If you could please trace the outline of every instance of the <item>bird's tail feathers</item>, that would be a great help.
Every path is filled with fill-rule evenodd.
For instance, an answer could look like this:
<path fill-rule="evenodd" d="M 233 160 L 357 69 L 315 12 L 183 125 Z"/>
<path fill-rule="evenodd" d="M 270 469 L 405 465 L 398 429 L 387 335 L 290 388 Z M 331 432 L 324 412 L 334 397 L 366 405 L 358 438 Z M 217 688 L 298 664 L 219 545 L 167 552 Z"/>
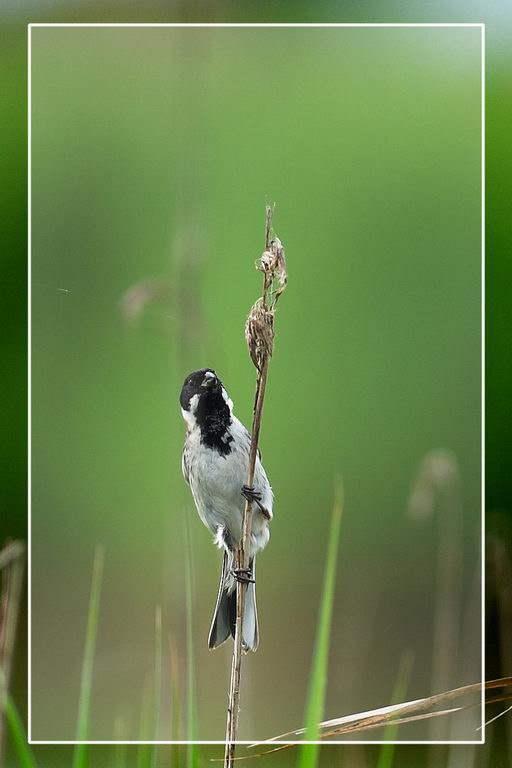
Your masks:
<path fill-rule="evenodd" d="M 211 650 L 223 644 L 230 636 L 235 637 L 236 615 L 236 590 L 231 572 L 232 557 L 226 552 L 224 554 L 220 581 L 216 605 L 208 639 L 208 645 Z M 250 582 L 247 586 L 243 625 L 243 635 L 242 640 L 244 652 L 254 651 L 258 648 L 259 634 L 256 601 L 255 584 Z M 255 557 L 250 560 L 249 566 L 254 578 L 255 570 Z"/>

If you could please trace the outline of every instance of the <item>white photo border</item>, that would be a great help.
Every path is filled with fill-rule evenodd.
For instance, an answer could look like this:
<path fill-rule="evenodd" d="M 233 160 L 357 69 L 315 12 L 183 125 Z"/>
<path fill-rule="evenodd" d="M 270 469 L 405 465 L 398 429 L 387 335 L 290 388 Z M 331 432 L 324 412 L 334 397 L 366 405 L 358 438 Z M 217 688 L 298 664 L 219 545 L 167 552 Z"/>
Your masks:
<path fill-rule="evenodd" d="M 185 745 L 190 744 L 224 745 L 226 740 L 187 741 L 149 740 L 116 741 L 112 740 L 61 740 L 32 740 L 31 680 L 31 487 L 31 181 L 31 33 L 33 28 L 229 28 L 315 28 L 479 28 L 481 33 L 481 228 L 481 686 L 481 724 L 478 731 L 481 735 L 481 739 L 468 741 L 456 740 L 431 741 L 403 740 L 386 741 L 380 740 L 323 740 L 310 742 L 289 740 L 263 741 L 236 740 L 237 745 L 265 744 L 278 745 L 300 745 L 304 744 L 333 745 L 380 745 L 384 744 L 413 745 L 485 745 L 485 520 L 485 23 L 449 23 L 29 23 L 27 27 L 28 33 L 27 85 L 28 91 L 28 186 L 27 190 L 28 226 L 28 438 L 28 707 L 28 743 L 32 745 L 123 744 Z"/>

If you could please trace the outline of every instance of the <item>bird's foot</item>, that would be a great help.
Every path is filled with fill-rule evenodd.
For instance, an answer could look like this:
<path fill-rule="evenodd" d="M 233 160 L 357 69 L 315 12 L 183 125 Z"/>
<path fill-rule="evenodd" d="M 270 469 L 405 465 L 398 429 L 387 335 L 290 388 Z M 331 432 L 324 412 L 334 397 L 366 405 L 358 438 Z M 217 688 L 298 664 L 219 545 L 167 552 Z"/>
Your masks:
<path fill-rule="evenodd" d="M 261 500 L 261 493 L 257 492 L 254 487 L 244 484 L 241 489 L 241 494 L 247 501 L 259 503 Z"/>
<path fill-rule="evenodd" d="M 256 503 L 264 517 L 268 520 L 271 520 L 271 515 L 267 509 L 262 505 L 261 500 L 262 496 L 260 492 L 255 491 L 254 487 L 243 484 L 241 491 L 242 496 L 248 501 L 252 503 Z"/>
<path fill-rule="evenodd" d="M 250 568 L 237 568 L 230 570 L 233 576 L 237 582 L 247 584 L 251 583 L 255 583 L 252 572 Z"/>

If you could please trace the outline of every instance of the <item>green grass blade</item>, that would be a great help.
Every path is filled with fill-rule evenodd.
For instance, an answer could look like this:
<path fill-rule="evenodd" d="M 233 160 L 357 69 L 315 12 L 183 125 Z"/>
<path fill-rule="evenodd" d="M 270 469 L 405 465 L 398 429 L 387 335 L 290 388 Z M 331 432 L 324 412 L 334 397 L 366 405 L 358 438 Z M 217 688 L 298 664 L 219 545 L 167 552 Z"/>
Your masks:
<path fill-rule="evenodd" d="M 186 740 L 192 742 L 197 739 L 198 727 L 194 656 L 193 633 L 193 578 L 191 537 L 188 517 L 185 512 L 185 534 L 186 542 L 185 553 L 186 557 L 185 578 L 186 624 L 186 646 L 187 652 L 186 659 L 187 681 L 187 729 Z M 199 764 L 199 756 L 197 746 L 190 743 L 187 747 L 187 768 L 196 768 Z"/>
<path fill-rule="evenodd" d="M 7 724 L 15 752 L 19 761 L 19 768 L 37 768 L 37 764 L 33 753 L 28 743 L 28 738 L 19 713 L 10 695 L 7 693 L 5 701 L 5 715 Z"/>
<path fill-rule="evenodd" d="M 330 528 L 327 555 L 315 646 L 306 712 L 306 717 L 304 741 L 316 741 L 319 737 L 319 724 L 323 718 L 327 673 L 329 646 L 336 577 L 337 560 L 340 529 L 343 507 L 343 493 L 341 481 L 337 480 L 335 491 L 335 497 Z M 319 745 L 308 744 L 301 747 L 299 764 L 300 768 L 313 768 L 317 765 L 319 753 Z"/>
<path fill-rule="evenodd" d="M 393 692 L 391 704 L 397 704 L 404 701 L 406 696 L 411 674 L 413 661 L 413 654 L 405 651 L 402 655 L 396 681 Z M 394 740 L 395 742 L 399 725 L 398 723 L 389 723 L 384 730 L 383 736 L 383 740 L 389 743 L 383 744 L 380 750 L 377 768 L 392 768 L 395 748 Z"/>
<path fill-rule="evenodd" d="M 122 742 L 126 739 L 126 732 L 125 723 L 122 717 L 118 716 L 115 721 L 114 728 L 114 740 L 116 743 L 114 749 L 114 753 L 113 768 L 126 768 L 127 752 L 127 744 Z"/>
<path fill-rule="evenodd" d="M 97 633 L 104 563 L 104 548 L 97 545 L 94 558 L 91 590 L 88 614 L 81 682 L 76 733 L 76 741 L 82 742 L 87 739 L 89 722 L 93 667 Z M 87 762 L 87 744 L 77 744 L 73 758 L 73 768 L 86 768 Z"/>
<path fill-rule="evenodd" d="M 4 763 L 5 721 L 4 715 L 7 693 L 9 689 L 12 669 L 16 646 L 16 639 L 19 615 L 23 592 L 23 586 L 25 566 L 25 544 L 20 541 L 13 541 L 0 550 L 0 765 Z"/>
<path fill-rule="evenodd" d="M 181 740 L 183 731 L 182 724 L 182 717 L 180 696 L 180 692 L 177 650 L 175 641 L 172 634 L 169 639 L 169 649 L 171 680 L 171 740 Z M 170 768 L 180 768 L 181 764 L 181 747 L 175 744 L 171 749 L 170 764 Z"/>
<path fill-rule="evenodd" d="M 126 768 L 127 762 L 127 745 L 122 743 L 115 744 L 114 764 L 114 768 Z"/>
<path fill-rule="evenodd" d="M 161 606 L 157 606 L 155 613 L 155 657 L 154 680 L 154 731 L 153 736 L 155 741 L 159 740 L 160 734 L 161 702 L 162 692 L 162 611 Z M 151 764 L 151 768 L 157 768 L 158 754 L 158 745 L 153 745 L 152 749 Z"/>
<path fill-rule="evenodd" d="M 152 698 L 151 675 L 147 674 L 144 681 L 141 706 L 141 710 L 139 728 L 139 741 L 150 741 L 152 736 L 151 723 L 152 711 L 151 712 L 152 703 Z M 138 744 L 136 768 L 150 768 L 151 756 L 151 746 L 147 744 Z"/>

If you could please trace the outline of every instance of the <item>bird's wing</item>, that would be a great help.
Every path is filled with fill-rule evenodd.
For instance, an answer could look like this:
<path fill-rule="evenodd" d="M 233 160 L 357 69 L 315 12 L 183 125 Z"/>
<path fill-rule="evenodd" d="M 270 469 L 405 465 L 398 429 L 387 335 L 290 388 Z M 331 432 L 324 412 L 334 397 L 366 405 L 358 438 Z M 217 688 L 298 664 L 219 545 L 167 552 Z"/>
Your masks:
<path fill-rule="evenodd" d="M 184 449 L 182 455 L 182 470 L 183 476 L 187 484 L 191 484 L 189 482 L 189 469 L 187 461 L 186 451 L 184 447 Z"/>

